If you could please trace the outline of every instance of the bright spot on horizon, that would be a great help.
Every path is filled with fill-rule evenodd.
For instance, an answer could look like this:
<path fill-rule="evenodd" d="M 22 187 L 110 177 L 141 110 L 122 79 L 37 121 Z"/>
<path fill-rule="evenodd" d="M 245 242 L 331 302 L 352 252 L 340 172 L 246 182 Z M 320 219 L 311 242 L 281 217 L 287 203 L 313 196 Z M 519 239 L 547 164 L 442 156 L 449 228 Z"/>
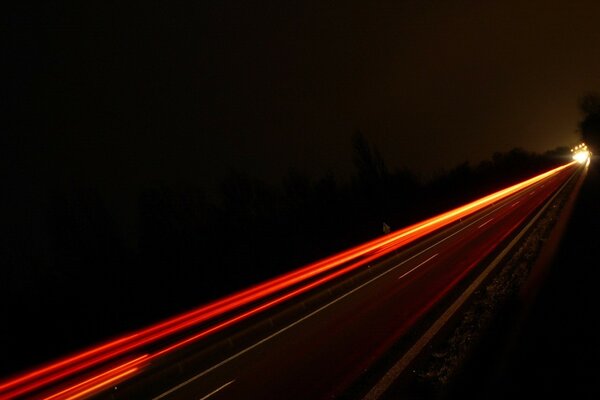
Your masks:
<path fill-rule="evenodd" d="M 574 160 L 581 164 L 585 163 L 589 160 L 590 156 L 590 152 L 588 151 L 587 147 L 584 143 L 580 143 L 582 144 L 576 146 L 570 151 L 573 152 L 573 156 L 572 156 Z"/>

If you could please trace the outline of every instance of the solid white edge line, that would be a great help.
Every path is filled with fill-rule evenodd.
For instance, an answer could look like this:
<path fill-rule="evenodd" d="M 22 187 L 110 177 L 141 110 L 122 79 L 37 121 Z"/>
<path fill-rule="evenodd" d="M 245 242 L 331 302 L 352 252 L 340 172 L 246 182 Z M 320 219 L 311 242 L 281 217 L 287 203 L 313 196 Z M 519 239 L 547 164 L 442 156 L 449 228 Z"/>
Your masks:
<path fill-rule="evenodd" d="M 212 392 L 206 395 L 200 399 L 198 400 L 205 400 L 212 396 L 226 387 L 235 382 L 235 379 L 227 383 L 216 389 Z"/>

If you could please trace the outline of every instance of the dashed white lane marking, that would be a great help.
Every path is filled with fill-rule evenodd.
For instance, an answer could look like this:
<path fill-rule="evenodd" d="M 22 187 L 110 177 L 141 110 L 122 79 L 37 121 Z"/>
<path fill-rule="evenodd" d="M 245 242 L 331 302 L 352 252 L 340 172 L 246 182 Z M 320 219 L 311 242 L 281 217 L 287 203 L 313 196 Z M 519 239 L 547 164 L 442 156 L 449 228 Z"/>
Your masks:
<path fill-rule="evenodd" d="M 481 228 L 493 220 L 493 218 L 490 219 L 482 224 L 477 227 L 480 228 Z"/>
<path fill-rule="evenodd" d="M 233 380 L 229 382 L 216 389 L 212 392 L 201 398 L 200 400 L 205 400 L 212 396 L 226 387 L 233 383 L 236 380 Z"/>
<path fill-rule="evenodd" d="M 422 262 L 415 267 L 398 277 L 398 279 L 401 279 L 409 274 L 421 266 L 428 262 L 432 259 L 436 257 L 439 253 L 436 253 L 436 254 L 432 256 L 426 260 Z"/>
<path fill-rule="evenodd" d="M 517 205 L 520 201 L 517 201 L 510 206 L 513 207 Z"/>

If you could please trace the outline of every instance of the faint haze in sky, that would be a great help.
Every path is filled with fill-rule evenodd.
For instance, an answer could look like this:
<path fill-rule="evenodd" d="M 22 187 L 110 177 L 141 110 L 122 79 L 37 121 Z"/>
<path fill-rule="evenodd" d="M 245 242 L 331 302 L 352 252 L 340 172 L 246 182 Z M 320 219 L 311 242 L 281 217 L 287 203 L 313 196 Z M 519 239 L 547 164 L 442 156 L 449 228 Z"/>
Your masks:
<path fill-rule="evenodd" d="M 76 174 L 109 190 L 124 190 L 156 180 L 183 180 L 208 186 L 230 169 L 241 170 L 262 179 L 277 180 L 290 166 L 317 176 L 328 172 L 343 175 L 351 168 L 351 136 L 358 129 L 378 148 L 390 168 L 406 167 L 425 174 L 469 159 L 472 163 L 517 146 L 536 152 L 577 142 L 577 99 L 584 91 L 600 89 L 600 30 L 597 23 L 600 1 L 498 1 L 254 2 L 225 0 L 216 2 L 188 2 L 186 6 L 143 2 L 139 6 L 85 2 L 72 9 L 43 3 L 38 9 L 15 6 L 8 18 L 13 28 L 14 74 L 10 89 L 15 91 L 16 107 L 29 124 L 17 124 L 16 156 L 32 176 L 44 164 L 43 173 Z"/>

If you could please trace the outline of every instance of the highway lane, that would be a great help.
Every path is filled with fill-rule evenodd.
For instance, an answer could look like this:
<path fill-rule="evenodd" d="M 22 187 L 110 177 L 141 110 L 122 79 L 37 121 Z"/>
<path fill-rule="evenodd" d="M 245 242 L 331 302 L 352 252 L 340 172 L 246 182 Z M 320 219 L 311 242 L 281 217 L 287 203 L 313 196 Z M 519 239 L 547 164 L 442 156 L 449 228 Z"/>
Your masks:
<path fill-rule="evenodd" d="M 155 362 L 146 372 L 121 385 L 107 398 L 202 399 L 282 399 L 333 398 L 342 393 L 394 343 L 405 334 L 437 302 L 463 279 L 473 273 L 483 260 L 491 254 L 574 173 L 575 168 L 569 168 L 472 215 L 394 255 L 332 283 L 316 293 L 301 296 L 291 304 L 273 310 L 239 328 L 223 332 L 209 344 L 199 344 Z"/>

